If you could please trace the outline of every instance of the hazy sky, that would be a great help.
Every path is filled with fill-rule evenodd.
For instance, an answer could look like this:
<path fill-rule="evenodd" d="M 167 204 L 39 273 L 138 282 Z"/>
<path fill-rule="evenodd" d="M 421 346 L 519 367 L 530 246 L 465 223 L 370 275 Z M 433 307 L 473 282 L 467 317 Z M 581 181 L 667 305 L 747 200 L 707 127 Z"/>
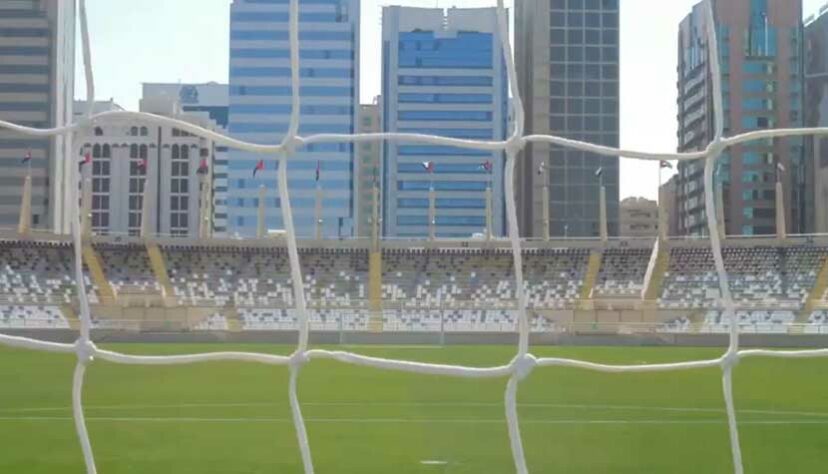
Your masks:
<path fill-rule="evenodd" d="M 92 53 L 98 99 L 112 99 L 128 109 L 137 109 L 142 82 L 227 82 L 229 45 L 229 0 L 87 0 L 92 40 Z M 621 0 L 621 147 L 652 151 L 671 151 L 676 149 L 676 48 L 677 24 L 699 0 Z M 380 37 L 381 6 L 392 4 L 415 6 L 466 7 L 493 6 L 497 0 L 362 0 L 361 98 L 367 103 L 380 92 Z M 655 164 L 623 160 L 621 171 L 621 195 L 656 198 L 658 169 Z M 805 15 L 814 13 L 827 0 L 803 0 Z M 81 71 L 77 86 L 78 96 L 83 98 L 85 82 Z M 515 0 L 506 0 L 507 6 L 511 8 Z"/>

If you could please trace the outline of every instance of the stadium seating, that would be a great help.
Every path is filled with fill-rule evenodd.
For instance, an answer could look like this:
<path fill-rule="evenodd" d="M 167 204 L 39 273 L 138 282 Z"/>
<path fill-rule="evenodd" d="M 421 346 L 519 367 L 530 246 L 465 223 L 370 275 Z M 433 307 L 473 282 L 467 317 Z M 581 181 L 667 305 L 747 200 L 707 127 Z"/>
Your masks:
<path fill-rule="evenodd" d="M 594 297 L 635 297 L 640 296 L 644 284 L 644 280 L 652 249 L 608 249 L 603 253 L 601 270 L 596 283 Z"/>
<path fill-rule="evenodd" d="M 228 324 L 227 319 L 223 316 L 219 314 L 213 314 L 206 319 L 197 324 L 194 329 L 198 331 L 224 331 L 228 330 Z"/>
<path fill-rule="evenodd" d="M 690 318 L 685 317 L 681 317 L 674 320 L 668 322 L 662 325 L 658 330 L 658 332 L 671 334 L 686 333 L 690 332 L 692 327 Z"/>
<path fill-rule="evenodd" d="M 822 310 L 812 312 L 809 318 L 808 324 L 803 331 L 807 334 L 828 334 L 828 311 Z"/>
<path fill-rule="evenodd" d="M 257 306 L 293 306 L 294 300 L 288 258 L 285 249 L 233 249 L 204 248 L 198 249 L 172 247 L 164 249 L 168 269 L 175 294 L 182 304 Z M 301 257 L 306 294 L 309 301 L 326 306 L 343 306 L 367 298 L 367 284 L 368 262 L 367 253 L 341 250 L 313 250 L 302 252 Z"/>
<path fill-rule="evenodd" d="M 69 302 L 75 294 L 74 273 L 74 255 L 71 247 L 67 244 L 39 244 L 24 242 L 0 242 L 0 295 L 3 295 L 3 299 L 11 303 L 44 303 L 59 304 Z M 86 281 L 93 293 L 94 291 L 87 276 Z"/>
<path fill-rule="evenodd" d="M 730 288 L 734 299 L 740 307 L 770 307 L 794 310 L 800 309 L 805 301 L 818 273 L 824 258 L 824 252 L 813 248 L 739 247 L 723 248 L 723 255 L 730 282 Z M 672 248 L 670 266 L 665 278 L 664 287 L 659 303 L 662 308 L 707 308 L 716 306 L 720 297 L 718 276 L 715 271 L 712 253 L 709 248 Z"/>
<path fill-rule="evenodd" d="M 740 310 L 736 314 L 741 332 L 748 333 L 784 334 L 788 332 L 790 326 L 795 320 L 795 315 L 792 311 L 782 310 L 775 310 L 771 311 L 759 310 L 748 311 Z M 730 323 L 724 316 L 724 312 L 714 311 L 708 311 L 701 329 L 701 333 L 728 333 L 730 330 Z"/>
<path fill-rule="evenodd" d="M 516 298 L 512 254 L 501 250 L 489 251 L 406 250 L 402 251 L 387 251 L 383 258 L 383 299 L 392 302 L 416 301 L 418 305 L 425 307 L 441 307 L 458 303 L 473 302 L 478 305 L 501 305 Z M 582 285 L 589 254 L 588 250 L 540 250 L 524 252 L 524 276 L 529 306 L 535 308 L 562 308 L 572 305 Z"/>
<path fill-rule="evenodd" d="M 517 310 L 489 310 L 467 309 L 432 310 L 402 309 L 400 310 L 387 310 L 383 311 L 384 330 L 391 332 L 487 332 L 497 333 L 501 332 L 512 333 L 517 331 Z M 543 317 L 530 314 L 532 332 L 543 332 L 551 330 L 553 325 Z"/>
<path fill-rule="evenodd" d="M 243 330 L 292 331 L 298 329 L 298 316 L 296 310 L 290 309 L 243 308 L 238 311 L 242 322 Z M 309 318 L 311 330 L 336 331 L 365 331 L 368 327 L 368 315 L 361 311 L 329 309 L 317 310 L 310 310 Z"/>
<path fill-rule="evenodd" d="M 32 306 L 10 305 L 2 305 L 0 308 L 0 329 L 67 329 L 70 327 L 68 322 L 61 313 L 59 308 L 55 306 Z"/>
<path fill-rule="evenodd" d="M 95 247 L 102 260 L 105 273 L 116 294 L 132 294 L 161 293 L 160 285 L 152 272 L 146 247 L 137 245 L 103 245 Z"/>

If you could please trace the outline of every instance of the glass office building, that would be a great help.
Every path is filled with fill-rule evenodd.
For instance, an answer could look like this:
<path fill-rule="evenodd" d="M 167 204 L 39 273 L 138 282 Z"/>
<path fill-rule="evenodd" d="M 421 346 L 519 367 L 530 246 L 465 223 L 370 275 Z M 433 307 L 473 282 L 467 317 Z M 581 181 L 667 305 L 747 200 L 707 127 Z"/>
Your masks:
<path fill-rule="evenodd" d="M 230 86 L 229 132 L 236 138 L 257 143 L 279 144 L 288 128 L 291 109 L 291 76 L 288 34 L 289 0 L 235 0 L 231 7 Z M 358 111 L 359 35 L 359 0 L 300 0 L 300 91 L 302 100 L 300 134 L 305 136 L 322 133 L 355 134 Z M 291 157 L 288 168 L 293 215 L 299 236 L 309 237 L 315 235 L 316 224 L 315 213 L 317 189 L 322 189 L 322 224 L 324 237 L 351 236 L 353 232 L 354 199 L 353 194 L 353 153 L 351 144 L 336 144 L 307 145 Z M 227 175 L 227 225 L 229 233 L 248 237 L 256 234 L 260 186 L 267 186 L 266 223 L 268 229 L 284 229 L 282 213 L 276 187 L 277 173 L 276 159 L 231 149 Z M 266 167 L 252 176 L 257 163 L 263 157 Z"/>
<path fill-rule="evenodd" d="M 506 136 L 508 95 L 506 75 L 495 9 L 450 9 L 387 7 L 383 9 L 383 75 L 382 110 L 383 130 L 390 132 L 419 133 L 477 140 L 502 140 Z M 504 233 L 503 154 L 453 147 L 391 142 L 385 145 L 383 163 L 383 230 L 385 235 L 395 237 L 423 237 L 429 235 L 430 189 L 435 191 L 435 234 L 439 237 L 467 237 L 486 231 L 486 190 L 491 187 L 494 236 Z"/>
<path fill-rule="evenodd" d="M 525 0 L 516 2 L 516 57 L 521 95 L 525 105 L 527 133 L 559 136 L 614 147 L 619 146 L 619 0 Z M 521 233 L 531 237 L 544 237 L 544 225 L 548 223 L 550 235 L 554 237 L 594 237 L 599 235 L 599 186 L 606 185 L 608 231 L 610 235 L 618 235 L 619 197 L 619 159 L 571 150 L 545 144 L 531 144 L 525 149 L 518 173 L 518 195 Z M 603 170 L 600 178 L 596 172 Z"/>

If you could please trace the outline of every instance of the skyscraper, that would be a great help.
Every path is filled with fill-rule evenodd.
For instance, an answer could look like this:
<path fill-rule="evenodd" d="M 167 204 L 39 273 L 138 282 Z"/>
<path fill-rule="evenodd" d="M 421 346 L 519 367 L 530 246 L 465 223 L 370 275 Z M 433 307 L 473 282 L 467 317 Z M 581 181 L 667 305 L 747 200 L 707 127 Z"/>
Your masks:
<path fill-rule="evenodd" d="M 726 136 L 758 129 L 798 127 L 803 124 L 803 37 L 801 0 L 715 0 L 713 4 L 719 44 Z M 750 143 L 729 150 L 721 157 L 715 177 L 716 192 L 721 192 L 727 234 L 762 235 L 775 234 L 776 182 L 782 181 L 785 202 L 788 233 L 807 232 L 808 196 L 806 178 L 808 171 L 801 138 L 784 138 Z M 681 23 L 678 41 L 678 138 L 680 151 L 703 150 L 713 138 L 714 128 L 712 86 L 705 16 L 706 3 L 699 3 Z M 703 235 L 707 233 L 707 218 L 704 200 L 703 161 L 680 163 L 678 188 L 679 232 L 684 235 Z"/>
<path fill-rule="evenodd" d="M 71 122 L 74 92 L 75 36 L 75 1 L 0 0 L 0 119 L 38 128 L 60 127 Z M 62 234 L 69 232 L 72 185 L 70 180 L 71 166 L 75 166 L 78 151 L 72 149 L 71 139 L 62 137 L 47 139 L 33 138 L 0 130 L 0 228 L 15 225 L 19 217 L 22 190 L 24 178 L 31 167 L 32 183 L 32 225 L 36 228 L 50 229 Z M 23 164 L 23 159 L 29 152 L 33 159 Z"/>
<path fill-rule="evenodd" d="M 495 8 L 471 9 L 410 8 L 393 6 L 383 8 L 383 45 L 382 118 L 384 131 L 418 133 L 479 140 L 503 140 L 506 134 L 507 112 L 507 82 Z M 490 195 L 493 234 L 502 236 L 504 228 L 503 154 L 452 147 L 390 142 L 385 145 L 383 161 L 383 230 L 387 236 L 428 236 L 430 231 L 429 215 L 434 211 L 433 228 L 437 237 L 468 237 L 486 230 L 487 195 Z"/>
<path fill-rule="evenodd" d="M 806 127 L 828 127 L 828 7 L 822 7 L 819 16 L 806 20 L 805 31 L 805 103 L 804 118 Z M 806 232 L 821 233 L 828 233 L 828 139 L 820 136 L 805 137 L 806 161 L 813 171 L 807 174 L 809 185 L 813 184 L 813 193 L 809 193 L 813 207 L 812 218 L 813 225 L 808 228 Z"/>
<path fill-rule="evenodd" d="M 615 147 L 619 146 L 619 0 L 525 0 L 516 2 L 515 45 L 520 90 L 526 112 L 526 132 L 532 134 L 548 134 Z M 609 235 L 617 235 L 619 200 L 619 158 L 604 157 L 544 144 L 532 144 L 526 147 L 518 169 L 518 203 L 521 234 L 533 237 L 543 237 L 548 223 L 550 236 L 590 237 L 599 235 L 599 187 L 603 183 L 607 191 L 607 217 Z"/>
<path fill-rule="evenodd" d="M 235 0 L 231 6 L 230 101 L 229 131 L 235 138 L 269 145 L 280 143 L 288 127 L 291 110 L 291 76 L 288 34 L 288 1 Z M 300 0 L 300 40 L 301 134 L 336 133 L 355 134 L 358 111 L 359 37 L 359 0 Z M 354 200 L 353 191 L 353 146 L 345 143 L 307 145 L 290 157 L 288 166 L 291 201 L 297 233 L 303 237 L 315 236 L 316 220 L 314 212 L 317 196 L 322 196 L 322 230 L 325 237 L 350 236 L 353 231 Z M 233 150 L 228 168 L 227 214 L 229 232 L 249 236 L 256 233 L 259 186 L 267 186 L 266 211 L 267 228 L 284 229 L 276 185 L 277 174 L 275 158 Z M 259 160 L 265 158 L 265 170 L 252 174 Z"/>

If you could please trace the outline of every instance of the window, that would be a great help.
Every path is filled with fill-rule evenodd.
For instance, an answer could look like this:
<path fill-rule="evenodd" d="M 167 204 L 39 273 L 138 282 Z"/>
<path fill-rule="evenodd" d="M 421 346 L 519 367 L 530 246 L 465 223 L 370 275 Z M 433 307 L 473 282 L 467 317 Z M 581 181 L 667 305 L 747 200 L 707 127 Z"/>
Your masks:
<path fill-rule="evenodd" d="M 133 136 L 138 136 L 138 127 L 134 126 L 130 128 L 130 135 Z"/>
<path fill-rule="evenodd" d="M 148 136 L 148 128 L 144 126 L 140 128 L 140 135 L 143 136 Z"/>
<path fill-rule="evenodd" d="M 103 136 L 104 134 L 104 133 L 101 127 L 96 127 L 94 130 L 95 137 L 96 136 Z"/>

